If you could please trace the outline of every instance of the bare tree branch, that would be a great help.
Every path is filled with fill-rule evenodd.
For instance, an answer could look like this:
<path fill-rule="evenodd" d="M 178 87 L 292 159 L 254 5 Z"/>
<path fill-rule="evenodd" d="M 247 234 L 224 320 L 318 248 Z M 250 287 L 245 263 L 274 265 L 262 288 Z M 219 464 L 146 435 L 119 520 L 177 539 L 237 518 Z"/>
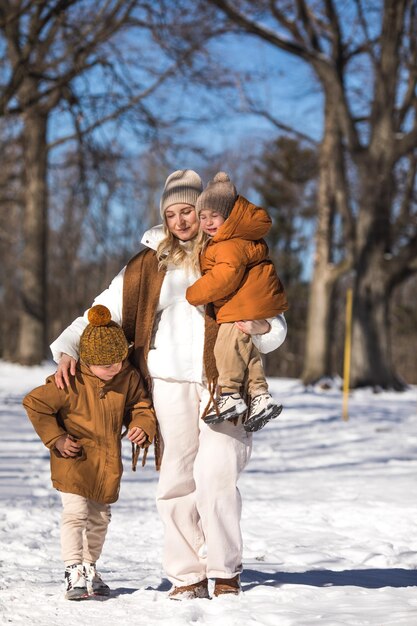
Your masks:
<path fill-rule="evenodd" d="M 296 0 L 299 15 L 309 39 L 310 47 L 321 54 L 322 50 L 319 40 L 319 38 L 316 32 L 313 24 L 310 18 L 310 11 L 305 2 L 305 0 Z"/>
<path fill-rule="evenodd" d="M 129 110 L 152 93 L 169 77 L 175 74 L 179 63 L 175 63 L 171 67 L 158 77 L 158 79 L 150 86 L 141 92 L 133 96 L 125 103 L 108 114 L 96 120 L 85 128 L 76 132 L 56 140 L 48 145 L 48 150 L 51 150 L 62 144 L 75 139 L 78 137 L 80 131 L 84 136 L 92 132 L 92 131 L 108 122 L 116 119 Z M 189 52 L 188 53 L 183 56 L 188 56 Z"/>
<path fill-rule="evenodd" d="M 415 104 L 416 98 L 417 76 L 417 43 L 415 35 L 417 28 L 417 4 L 414 0 L 410 5 L 409 27 L 408 31 L 409 51 L 407 51 L 406 64 L 408 71 L 408 75 L 407 86 L 401 104 L 398 109 L 398 117 L 397 130 L 400 131 L 407 115 Z"/>
<path fill-rule="evenodd" d="M 270 0 L 269 5 L 271 10 L 271 14 L 275 17 L 275 19 L 285 27 L 288 32 L 292 34 L 295 40 L 300 43 L 303 43 L 303 38 L 301 33 L 295 20 L 290 20 L 283 11 L 278 8 L 275 0 Z"/>
<path fill-rule="evenodd" d="M 250 112 L 267 120 L 276 128 L 281 131 L 283 131 L 300 139 L 316 147 L 318 146 L 318 142 L 308 135 L 280 121 L 267 109 L 258 107 L 247 93 L 242 88 L 242 94 L 245 100 L 245 104 Z"/>
<path fill-rule="evenodd" d="M 395 143 L 394 150 L 394 157 L 397 162 L 401 157 L 417 150 L 417 100 L 413 100 L 414 121 L 413 126 L 410 132 L 404 134 L 398 133 Z"/>
<path fill-rule="evenodd" d="M 357 12 L 359 20 L 359 23 L 362 29 L 363 34 L 365 41 L 361 46 L 356 49 L 354 53 L 352 51 L 351 56 L 358 54 L 365 51 L 370 55 L 375 69 L 377 65 L 377 58 L 374 51 L 373 46 L 374 40 L 370 37 L 368 25 L 365 15 L 365 12 L 363 7 L 362 0 L 354 0 L 357 8 Z"/>
<path fill-rule="evenodd" d="M 252 20 L 232 6 L 230 2 L 222 0 L 209 0 L 211 4 L 215 5 L 226 15 L 247 32 L 257 36 L 283 50 L 289 52 L 306 60 L 310 60 L 313 58 L 319 58 L 316 52 L 308 50 L 305 46 L 301 45 L 297 42 L 291 41 L 278 36 L 277 33 Z"/>

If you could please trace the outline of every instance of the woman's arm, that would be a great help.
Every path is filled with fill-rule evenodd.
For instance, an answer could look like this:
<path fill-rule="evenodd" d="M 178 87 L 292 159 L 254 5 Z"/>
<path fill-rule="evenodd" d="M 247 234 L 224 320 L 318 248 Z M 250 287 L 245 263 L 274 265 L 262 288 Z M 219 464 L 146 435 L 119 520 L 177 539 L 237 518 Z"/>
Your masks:
<path fill-rule="evenodd" d="M 71 325 L 67 327 L 51 345 L 50 347 L 54 361 L 59 363 L 62 355 L 65 354 L 78 361 L 79 355 L 79 340 L 82 333 L 88 323 L 87 315 L 88 311 L 86 311 L 83 317 L 78 317 Z M 112 319 L 121 326 L 122 320 L 123 290 L 123 280 L 125 269 L 124 267 L 119 274 L 115 277 L 107 289 L 95 298 L 92 306 L 98 304 L 104 305 L 110 310 Z"/>
<path fill-rule="evenodd" d="M 251 335 L 254 344 L 259 351 L 264 354 L 271 352 L 278 348 L 285 340 L 287 333 L 287 324 L 283 313 L 278 316 L 264 320 L 252 320 L 236 322 L 236 324 L 241 331 Z"/>
<path fill-rule="evenodd" d="M 59 364 L 55 376 L 55 381 L 58 388 L 63 389 L 69 385 L 69 377 L 75 375 L 75 367 L 79 357 L 79 343 L 81 335 L 88 323 L 88 309 L 82 317 L 78 317 L 71 325 L 67 327 L 51 345 L 50 347 L 54 361 Z M 114 278 L 108 288 L 95 298 L 93 305 L 100 304 L 107 306 L 111 313 L 112 320 L 121 325 L 122 321 L 123 291 L 123 280 L 125 269 L 124 267 L 119 274 Z"/>

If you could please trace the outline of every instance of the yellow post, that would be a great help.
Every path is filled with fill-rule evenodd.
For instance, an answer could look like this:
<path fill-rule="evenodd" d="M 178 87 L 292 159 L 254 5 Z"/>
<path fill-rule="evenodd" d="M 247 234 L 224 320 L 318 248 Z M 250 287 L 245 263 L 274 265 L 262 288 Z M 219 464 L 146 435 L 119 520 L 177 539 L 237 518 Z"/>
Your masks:
<path fill-rule="evenodd" d="M 352 310 L 352 303 L 353 297 L 352 292 L 352 288 L 348 288 L 346 295 L 346 306 L 345 329 L 344 361 L 343 376 L 343 405 L 342 414 L 343 420 L 347 421 L 349 417 L 348 414 L 348 403 L 350 379 L 351 349 Z"/>

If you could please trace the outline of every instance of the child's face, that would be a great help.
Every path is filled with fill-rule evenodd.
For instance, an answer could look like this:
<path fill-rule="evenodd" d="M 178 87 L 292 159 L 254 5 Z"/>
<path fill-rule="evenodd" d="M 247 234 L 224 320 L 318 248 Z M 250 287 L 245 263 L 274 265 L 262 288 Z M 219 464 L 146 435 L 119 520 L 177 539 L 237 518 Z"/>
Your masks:
<path fill-rule="evenodd" d="M 118 362 L 110 365 L 90 365 L 88 366 L 91 372 L 96 376 L 102 380 L 107 381 L 111 380 L 114 376 L 120 372 L 122 367 L 122 362 Z"/>
<path fill-rule="evenodd" d="M 200 225 L 203 232 L 212 237 L 216 234 L 221 225 L 225 222 L 225 219 L 219 212 L 208 209 L 204 209 L 200 211 L 199 220 L 200 218 Z"/>

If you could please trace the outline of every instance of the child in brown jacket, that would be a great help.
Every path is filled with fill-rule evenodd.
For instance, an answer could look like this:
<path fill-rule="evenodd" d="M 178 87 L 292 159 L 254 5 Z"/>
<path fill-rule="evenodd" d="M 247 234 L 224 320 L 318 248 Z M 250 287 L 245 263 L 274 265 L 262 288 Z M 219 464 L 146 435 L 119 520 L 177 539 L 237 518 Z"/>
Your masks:
<path fill-rule="evenodd" d="M 199 258 L 203 276 L 187 289 L 186 298 L 194 306 L 213 303 L 217 322 L 220 326 L 214 351 L 218 373 L 219 396 L 205 418 L 206 423 L 215 424 L 228 419 L 233 419 L 247 410 L 247 406 L 240 394 L 246 380 L 251 401 L 249 414 L 244 423 L 245 430 L 252 432 L 260 429 L 271 419 L 278 416 L 283 407 L 275 403 L 269 393 L 260 356 L 249 335 L 242 332 L 236 323 L 246 320 L 263 320 L 277 316 L 287 310 L 288 306 L 284 290 L 272 262 L 268 256 L 268 247 L 263 239 L 271 225 L 271 219 L 265 210 L 254 205 L 238 194 L 226 173 L 219 172 L 197 199 L 196 208 L 200 221 L 200 226 L 207 239 Z"/>
<path fill-rule="evenodd" d="M 127 360 L 128 343 L 121 327 L 111 321 L 110 311 L 100 304 L 90 308 L 88 316 L 89 322 L 80 339 L 80 361 L 70 387 L 63 390 L 57 388 L 53 376 L 48 377 L 45 384 L 28 393 L 22 402 L 38 435 L 50 451 L 51 475 L 53 486 L 60 491 L 63 507 L 61 523 L 61 546 L 65 569 L 66 600 L 79 600 L 95 595 L 110 595 L 110 590 L 96 570 L 96 562 L 101 554 L 111 514 L 110 504 L 118 499 L 122 471 L 121 452 L 121 433 L 123 424 L 128 428 L 128 438 L 136 448 L 135 458 L 139 451 L 138 446 L 144 449 L 144 456 L 155 435 L 156 420 L 152 405 L 139 374 Z"/>

